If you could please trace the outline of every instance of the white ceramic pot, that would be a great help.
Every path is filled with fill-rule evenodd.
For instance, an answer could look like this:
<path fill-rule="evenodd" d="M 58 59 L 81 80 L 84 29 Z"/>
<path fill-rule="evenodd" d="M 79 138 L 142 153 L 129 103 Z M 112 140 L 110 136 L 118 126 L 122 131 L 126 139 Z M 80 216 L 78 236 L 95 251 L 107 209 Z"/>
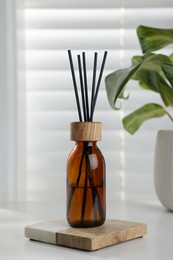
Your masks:
<path fill-rule="evenodd" d="M 160 130 L 157 135 L 155 150 L 154 171 L 154 180 L 156 193 L 160 201 L 163 205 L 166 208 L 171 211 L 173 211 L 173 131 L 171 130 Z"/>

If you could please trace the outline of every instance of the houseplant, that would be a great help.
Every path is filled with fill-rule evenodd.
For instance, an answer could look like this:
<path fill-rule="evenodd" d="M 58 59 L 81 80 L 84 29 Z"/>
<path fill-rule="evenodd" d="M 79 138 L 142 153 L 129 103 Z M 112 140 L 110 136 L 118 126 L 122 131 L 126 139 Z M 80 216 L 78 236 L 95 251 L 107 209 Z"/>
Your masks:
<path fill-rule="evenodd" d="M 132 79 L 138 81 L 140 87 L 146 90 L 153 91 L 159 95 L 163 104 L 149 103 L 139 108 L 130 114 L 123 118 L 122 122 L 124 127 L 130 134 L 134 134 L 146 120 L 167 115 L 173 123 L 173 117 L 167 109 L 167 107 L 173 107 L 173 53 L 167 55 L 157 52 L 170 44 L 173 44 L 173 29 L 165 29 L 153 28 L 145 26 L 139 26 L 137 29 L 137 33 L 143 55 L 132 57 L 132 65 L 128 68 L 124 68 L 116 71 L 108 75 L 105 79 L 106 89 L 108 98 L 110 105 L 113 109 L 120 109 L 117 106 L 117 99 L 125 99 L 124 90 L 128 84 L 128 81 Z M 171 157 L 173 153 L 173 131 L 167 133 L 162 131 L 158 133 L 156 142 L 155 161 L 154 171 L 156 192 L 160 200 L 165 207 L 173 211 L 173 182 L 171 181 L 173 178 L 173 169 Z M 160 138 L 167 139 L 160 142 Z M 169 137 L 162 137 L 166 135 L 169 134 Z M 166 157 L 161 155 L 166 154 Z M 169 148 L 169 150 L 164 150 Z"/>

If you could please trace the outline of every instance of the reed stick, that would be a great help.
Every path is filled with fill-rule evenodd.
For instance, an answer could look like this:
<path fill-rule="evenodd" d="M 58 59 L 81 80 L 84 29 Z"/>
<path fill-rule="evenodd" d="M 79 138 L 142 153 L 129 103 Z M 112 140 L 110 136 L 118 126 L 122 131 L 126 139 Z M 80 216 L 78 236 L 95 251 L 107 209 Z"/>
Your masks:
<path fill-rule="evenodd" d="M 90 112 L 90 116 L 89 121 L 92 121 L 92 110 L 94 98 L 95 90 L 96 77 L 97 63 L 97 58 L 98 54 L 99 53 L 95 52 L 94 57 L 94 61 L 93 72 L 92 87 L 91 97 Z"/>
<path fill-rule="evenodd" d="M 85 91 L 85 96 L 86 112 L 86 120 L 89 121 L 89 107 L 88 96 L 88 92 L 87 79 L 86 64 L 85 52 L 82 52 L 83 68 L 84 81 Z"/>
<path fill-rule="evenodd" d="M 68 53 L 70 65 L 72 77 L 74 89 L 76 100 L 77 107 L 79 119 L 80 123 L 82 121 L 82 117 L 80 105 L 78 93 L 77 87 L 75 74 L 74 69 L 72 57 L 71 50 L 68 50 Z"/>
<path fill-rule="evenodd" d="M 92 105 L 91 114 L 91 122 L 93 119 L 93 117 L 96 103 L 99 90 L 102 77 L 105 64 L 107 55 L 107 51 L 105 51 L 104 54 L 102 63 L 100 72 L 97 84 L 95 93 L 94 98 Z"/>
<path fill-rule="evenodd" d="M 78 60 L 79 74 L 80 81 L 81 93 L 82 100 L 83 110 L 84 121 L 86 122 L 87 120 L 86 111 L 85 96 L 83 82 L 82 68 L 81 64 L 81 60 L 80 55 L 77 55 Z"/>

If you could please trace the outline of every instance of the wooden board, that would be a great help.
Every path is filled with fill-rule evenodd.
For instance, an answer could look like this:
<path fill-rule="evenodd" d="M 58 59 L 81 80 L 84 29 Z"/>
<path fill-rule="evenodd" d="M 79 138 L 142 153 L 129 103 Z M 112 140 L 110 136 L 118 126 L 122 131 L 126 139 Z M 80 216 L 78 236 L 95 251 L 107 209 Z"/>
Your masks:
<path fill-rule="evenodd" d="M 72 228 L 67 225 L 64 221 L 54 221 L 46 222 L 35 224 L 25 227 L 25 236 L 30 239 L 47 243 L 69 247 L 83 250 L 92 251 L 100 249 L 109 246 L 141 237 L 147 234 L 147 224 L 126 221 L 120 220 L 107 220 L 103 226 L 92 228 Z"/>

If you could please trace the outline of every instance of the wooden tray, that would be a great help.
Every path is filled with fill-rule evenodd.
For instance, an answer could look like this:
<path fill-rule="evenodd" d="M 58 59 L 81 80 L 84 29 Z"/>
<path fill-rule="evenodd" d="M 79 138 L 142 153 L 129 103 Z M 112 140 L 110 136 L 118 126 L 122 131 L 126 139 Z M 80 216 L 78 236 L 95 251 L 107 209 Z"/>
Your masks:
<path fill-rule="evenodd" d="M 107 220 L 103 226 L 92 228 L 72 228 L 67 225 L 65 221 L 58 221 L 56 220 L 48 222 L 44 222 L 31 225 L 25 227 L 25 236 L 30 239 L 42 242 L 58 245 L 79 249 L 83 250 L 92 251 L 96 250 L 119 243 L 131 240 L 136 238 L 143 237 L 147 232 L 147 224 L 126 221 L 120 220 Z"/>

